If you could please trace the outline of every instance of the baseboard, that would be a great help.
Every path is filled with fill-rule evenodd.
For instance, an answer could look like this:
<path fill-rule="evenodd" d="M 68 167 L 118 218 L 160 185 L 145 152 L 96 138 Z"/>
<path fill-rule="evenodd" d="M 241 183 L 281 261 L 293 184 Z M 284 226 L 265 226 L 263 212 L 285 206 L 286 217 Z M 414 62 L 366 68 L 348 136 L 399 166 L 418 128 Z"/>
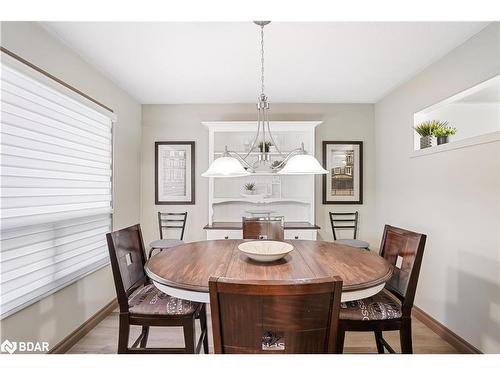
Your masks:
<path fill-rule="evenodd" d="M 466 354 L 482 354 L 482 352 L 462 338 L 453 332 L 419 308 L 413 305 L 412 315 L 444 340 L 454 347 L 459 353 Z"/>
<path fill-rule="evenodd" d="M 118 303 L 116 299 L 114 299 L 97 312 L 80 326 L 57 344 L 51 349 L 49 350 L 48 354 L 64 354 L 80 340 L 89 332 L 94 328 L 105 318 L 114 310 L 118 307 Z"/>

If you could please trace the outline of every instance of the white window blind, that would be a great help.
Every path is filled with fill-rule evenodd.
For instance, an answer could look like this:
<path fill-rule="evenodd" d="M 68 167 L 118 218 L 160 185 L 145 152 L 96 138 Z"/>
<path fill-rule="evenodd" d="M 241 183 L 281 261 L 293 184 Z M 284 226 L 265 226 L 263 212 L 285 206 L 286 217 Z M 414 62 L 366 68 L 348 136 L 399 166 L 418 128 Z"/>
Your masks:
<path fill-rule="evenodd" d="M 112 201 L 112 119 L 66 94 L 62 88 L 58 90 L 12 67 L 2 63 L 1 70 L 1 140 L 0 161 L 1 195 L 0 314 L 2 318 L 69 284 L 109 262 L 105 234 L 111 230 Z"/>

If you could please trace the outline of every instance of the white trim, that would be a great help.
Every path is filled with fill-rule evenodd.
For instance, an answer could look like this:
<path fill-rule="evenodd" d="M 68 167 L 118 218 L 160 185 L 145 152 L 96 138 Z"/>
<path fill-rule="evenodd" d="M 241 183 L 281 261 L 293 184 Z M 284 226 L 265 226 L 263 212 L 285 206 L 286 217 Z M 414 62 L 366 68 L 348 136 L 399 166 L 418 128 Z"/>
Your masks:
<path fill-rule="evenodd" d="M 171 296 L 178 298 L 195 302 L 206 303 L 210 303 L 209 292 L 202 292 L 194 291 L 183 289 L 170 287 L 152 280 L 152 281 L 156 288 L 165 293 Z"/>
<path fill-rule="evenodd" d="M 301 198 L 247 198 L 241 197 L 243 198 L 213 198 L 212 201 L 213 205 L 228 203 L 240 202 L 247 203 L 261 204 L 282 203 L 286 203 L 288 202 L 302 204 L 311 204 L 312 199 L 307 197 Z"/>
<path fill-rule="evenodd" d="M 111 185 L 111 226 L 112 230 L 115 230 L 114 224 L 114 220 L 115 192 L 115 180 L 116 182 L 115 173 L 115 150 L 116 152 L 115 140 L 116 128 L 115 130 L 116 120 L 116 115 L 114 120 L 112 118 L 111 129 Z"/>
<path fill-rule="evenodd" d="M 500 130 L 495 132 L 489 133 L 455 141 L 448 143 L 427 148 L 424 149 L 414 150 L 410 153 L 410 158 L 425 156 L 437 153 L 451 151 L 457 149 L 463 148 L 500 141 Z"/>
<path fill-rule="evenodd" d="M 385 286 L 385 283 L 372 287 L 360 290 L 343 292 L 341 298 L 341 302 L 347 302 L 366 298 L 370 297 L 382 291 Z"/>
<path fill-rule="evenodd" d="M 161 291 L 171 296 L 195 302 L 204 303 L 210 303 L 210 298 L 208 292 L 204 292 L 194 291 L 167 286 L 163 284 L 153 281 L 153 285 Z M 360 290 L 352 291 L 347 291 L 343 292 L 341 298 L 341 302 L 347 302 L 361 299 L 370 297 L 380 292 L 384 287 L 386 283 L 382 283 L 382 284 L 372 287 Z"/>
<path fill-rule="evenodd" d="M 214 213 L 212 201 L 214 194 L 214 178 L 209 178 L 209 193 L 208 216 L 208 224 L 211 225 L 213 224 L 213 217 Z M 208 162 L 207 169 L 213 163 L 214 159 L 214 147 L 215 142 L 214 137 L 214 128 L 209 125 L 209 149 Z M 205 125 L 209 124 L 201 122 Z"/>

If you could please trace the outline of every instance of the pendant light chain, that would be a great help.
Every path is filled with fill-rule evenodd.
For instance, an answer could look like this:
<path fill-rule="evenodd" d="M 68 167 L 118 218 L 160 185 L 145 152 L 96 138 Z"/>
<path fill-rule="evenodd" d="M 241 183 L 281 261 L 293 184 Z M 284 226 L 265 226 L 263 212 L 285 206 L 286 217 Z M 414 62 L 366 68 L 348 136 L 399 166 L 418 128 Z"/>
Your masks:
<path fill-rule="evenodd" d="M 264 25 L 261 25 L 261 94 L 264 95 Z"/>

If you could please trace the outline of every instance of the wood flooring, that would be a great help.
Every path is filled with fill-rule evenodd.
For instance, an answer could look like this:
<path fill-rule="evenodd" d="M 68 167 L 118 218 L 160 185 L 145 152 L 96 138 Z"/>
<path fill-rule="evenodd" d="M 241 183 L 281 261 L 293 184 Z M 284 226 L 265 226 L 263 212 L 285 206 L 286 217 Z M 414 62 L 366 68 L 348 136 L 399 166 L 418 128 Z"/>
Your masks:
<path fill-rule="evenodd" d="M 117 352 L 118 330 L 118 311 L 115 310 L 77 343 L 67 352 L 75 354 L 81 353 L 104 354 L 113 354 Z M 413 348 L 415 354 L 437 354 L 458 353 L 453 347 L 437 335 L 417 319 L 413 319 Z M 182 328 L 172 327 L 151 327 L 149 337 L 148 346 L 153 347 L 172 347 L 177 346 L 182 347 L 184 343 L 182 332 Z M 376 353 L 376 348 L 373 335 L 372 333 L 357 332 L 348 332 L 346 335 L 344 353 Z M 398 351 L 400 350 L 398 332 L 385 332 L 384 336 L 391 346 Z M 133 342 L 140 332 L 140 327 L 131 327 L 131 337 L 130 342 Z M 210 353 L 213 352 L 209 311 L 208 310 L 209 334 L 209 339 Z M 197 333 L 201 332 L 198 322 L 196 327 Z"/>

